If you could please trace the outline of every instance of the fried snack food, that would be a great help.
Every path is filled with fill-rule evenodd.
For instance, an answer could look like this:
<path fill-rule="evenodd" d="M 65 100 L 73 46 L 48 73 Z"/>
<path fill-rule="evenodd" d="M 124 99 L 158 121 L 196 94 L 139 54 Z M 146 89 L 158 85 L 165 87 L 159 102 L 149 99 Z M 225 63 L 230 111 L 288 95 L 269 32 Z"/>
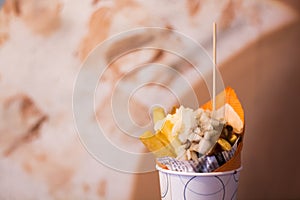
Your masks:
<path fill-rule="evenodd" d="M 210 101 L 205 104 L 200 108 L 194 111 L 194 110 L 181 106 L 167 116 L 162 108 L 157 108 L 153 109 L 154 128 L 155 134 L 148 131 L 143 134 L 140 138 L 146 147 L 158 157 L 157 161 L 162 165 L 170 162 L 175 163 L 175 158 L 180 163 L 189 163 L 194 171 L 207 172 L 216 170 L 224 165 L 229 166 L 231 159 L 240 154 L 242 143 L 242 137 L 244 133 L 244 113 L 241 105 L 233 89 L 229 87 L 216 96 L 216 110 L 212 113 L 212 102 Z M 207 166 L 210 163 L 215 166 Z M 204 168 L 198 165 L 206 165 Z M 172 157 L 168 159 L 161 157 Z M 239 160 L 239 163 L 234 165 L 241 165 Z M 240 159 L 240 156 L 235 159 Z"/>

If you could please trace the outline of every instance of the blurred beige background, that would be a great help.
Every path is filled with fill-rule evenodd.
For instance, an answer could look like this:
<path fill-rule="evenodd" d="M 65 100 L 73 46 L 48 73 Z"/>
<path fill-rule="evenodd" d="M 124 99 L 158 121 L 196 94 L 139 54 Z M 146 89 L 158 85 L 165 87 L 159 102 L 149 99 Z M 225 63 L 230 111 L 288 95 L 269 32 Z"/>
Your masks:
<path fill-rule="evenodd" d="M 178 30 L 196 40 L 209 52 L 211 52 L 211 22 L 218 21 L 218 63 L 225 85 L 234 88 L 244 107 L 246 119 L 246 129 L 243 154 L 243 167 L 237 199 L 300 199 L 300 175 L 297 169 L 300 162 L 298 146 L 300 140 L 298 124 L 300 111 L 299 78 L 300 48 L 299 44 L 300 28 L 299 14 L 300 4 L 298 0 L 273 1 L 227 0 L 222 2 L 214 1 L 196 0 L 175 2 L 165 1 L 145 1 L 133 0 L 111 1 L 99 0 L 83 1 L 79 0 L 69 1 L 7 0 L 0 13 L 0 199 L 151 199 L 160 199 L 157 172 L 138 174 L 123 173 L 109 168 L 96 161 L 84 148 L 77 135 L 72 113 L 72 92 L 75 79 L 82 63 L 92 49 L 100 42 L 114 34 L 134 28 L 145 26 L 156 26 Z M 97 117 L 104 120 L 108 115 L 105 104 L 109 102 L 110 90 L 115 81 L 137 64 L 152 61 L 166 63 L 175 58 L 155 52 L 130 54 L 115 64 L 105 80 L 106 89 L 98 94 Z M 112 137 L 120 146 L 139 152 L 145 152 L 144 148 L 138 141 L 121 136 L 120 132 L 107 124 Z M 206 86 L 202 79 L 192 80 L 201 104 L 209 99 Z M 136 97 L 136 109 L 145 113 L 152 102 L 146 102 L 140 97 Z M 144 41 L 133 39 L 120 44 L 129 46 Z M 138 111 L 136 115 L 142 121 L 150 120 Z M 138 169 L 144 161 L 141 159 L 132 164 Z M 148 93 L 161 98 L 159 89 Z M 113 53 L 121 46 L 116 45 L 112 49 Z"/>

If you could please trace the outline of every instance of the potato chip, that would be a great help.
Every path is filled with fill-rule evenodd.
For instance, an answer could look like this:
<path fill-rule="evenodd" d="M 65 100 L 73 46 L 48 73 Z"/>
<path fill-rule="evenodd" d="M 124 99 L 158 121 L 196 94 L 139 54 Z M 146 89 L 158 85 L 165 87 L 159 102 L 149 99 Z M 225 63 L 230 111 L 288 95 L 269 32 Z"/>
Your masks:
<path fill-rule="evenodd" d="M 146 131 L 142 136 L 141 134 L 140 139 L 147 148 L 147 149 L 153 153 L 158 157 L 168 156 L 175 157 L 176 155 L 174 149 L 170 144 L 170 143 L 163 133 L 162 132 L 158 132 L 155 134 L 149 131 Z"/>
<path fill-rule="evenodd" d="M 235 92 L 232 88 L 228 87 L 227 88 L 216 96 L 216 109 L 218 109 L 223 106 L 224 106 L 224 103 L 226 103 L 230 105 L 237 114 L 244 125 L 244 112 L 241 104 Z M 212 110 L 212 100 L 210 100 L 202 106 L 200 107 L 205 110 L 207 109 Z"/>
<path fill-rule="evenodd" d="M 238 133 L 243 133 L 244 125 L 244 112 L 240 102 L 236 94 L 232 88 L 228 87 L 225 90 L 216 96 L 216 114 L 219 115 L 223 115 L 220 113 L 225 113 L 225 119 L 227 123 L 233 126 L 235 132 Z M 209 101 L 201 107 L 202 109 L 207 110 L 205 109 L 212 110 L 212 101 Z M 222 111 L 218 113 L 218 110 Z"/>
<path fill-rule="evenodd" d="M 166 115 L 164 109 L 161 107 L 154 107 L 152 113 L 153 118 L 153 122 L 155 123 L 160 120 L 164 119 Z"/>

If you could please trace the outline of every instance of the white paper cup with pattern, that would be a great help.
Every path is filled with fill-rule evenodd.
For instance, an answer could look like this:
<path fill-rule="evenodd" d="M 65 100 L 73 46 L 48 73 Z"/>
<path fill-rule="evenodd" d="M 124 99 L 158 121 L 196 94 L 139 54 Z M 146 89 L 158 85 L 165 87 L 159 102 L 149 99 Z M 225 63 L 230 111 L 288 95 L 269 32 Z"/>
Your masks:
<path fill-rule="evenodd" d="M 230 171 L 222 172 L 198 173 L 180 172 L 163 169 L 157 165 L 156 168 L 159 172 L 160 187 L 161 197 L 162 200 L 228 200 L 237 199 L 237 195 L 238 185 L 239 178 L 242 167 L 238 169 Z"/>

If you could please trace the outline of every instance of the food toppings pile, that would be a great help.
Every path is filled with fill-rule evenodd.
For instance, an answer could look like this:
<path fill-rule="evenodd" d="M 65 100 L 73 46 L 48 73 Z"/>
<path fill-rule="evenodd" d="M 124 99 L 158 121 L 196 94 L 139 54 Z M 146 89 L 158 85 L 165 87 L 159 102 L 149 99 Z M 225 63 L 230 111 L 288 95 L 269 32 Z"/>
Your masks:
<path fill-rule="evenodd" d="M 220 93 L 216 98 L 216 110 L 212 112 L 210 102 L 195 110 L 181 106 L 172 110 L 171 113 L 166 115 L 163 108 L 157 107 L 153 109 L 153 117 L 155 134 L 148 131 L 143 134 L 140 138 L 147 148 L 157 156 L 157 164 L 164 168 L 179 171 L 202 172 L 210 172 L 215 170 L 231 160 L 237 152 L 238 146 L 241 142 L 244 131 L 244 114 L 241 105 L 234 92 L 231 88 L 227 88 L 224 92 Z"/>

